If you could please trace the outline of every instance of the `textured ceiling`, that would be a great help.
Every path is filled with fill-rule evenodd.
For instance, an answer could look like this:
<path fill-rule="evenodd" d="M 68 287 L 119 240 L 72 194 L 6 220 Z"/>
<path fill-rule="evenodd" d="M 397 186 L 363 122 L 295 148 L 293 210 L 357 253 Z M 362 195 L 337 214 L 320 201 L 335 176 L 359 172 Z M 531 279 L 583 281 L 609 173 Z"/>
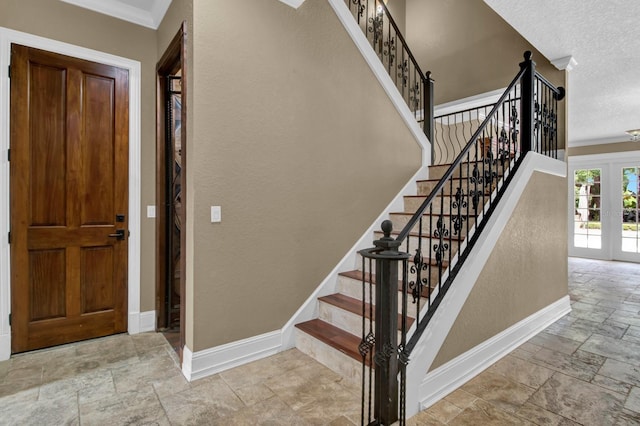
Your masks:
<path fill-rule="evenodd" d="M 569 110 L 569 145 L 574 146 L 627 140 L 626 130 L 640 128 L 640 37 L 638 33 L 638 20 L 640 16 L 640 0 L 530 0 L 524 1 L 502 0 L 483 0 L 550 60 L 571 56 L 579 63 L 569 74 L 568 94 Z"/>

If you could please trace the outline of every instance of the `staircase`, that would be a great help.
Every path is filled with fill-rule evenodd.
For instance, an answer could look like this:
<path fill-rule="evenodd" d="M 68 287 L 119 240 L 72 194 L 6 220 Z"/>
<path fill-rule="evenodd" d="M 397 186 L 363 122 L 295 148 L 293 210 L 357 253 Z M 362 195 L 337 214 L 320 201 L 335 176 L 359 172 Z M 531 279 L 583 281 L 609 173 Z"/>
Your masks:
<path fill-rule="evenodd" d="M 484 119 L 459 146 L 434 139 L 433 83 L 428 74 L 423 74 L 384 4 L 378 0 L 345 0 L 351 12 L 415 118 L 423 123 L 423 129 L 433 147 L 439 145 L 448 155 L 439 155 L 451 164 L 429 165 L 428 180 L 416 181 L 416 195 L 404 197 L 403 212 L 391 212 L 382 225 L 382 232 L 373 232 L 374 247 L 359 251 L 359 269 L 338 273 L 335 293 L 317 298 L 317 318 L 295 324 L 296 347 L 362 388 L 362 424 L 405 424 L 408 392 L 417 392 L 417 386 L 407 390 L 407 366 L 416 347 L 419 360 L 426 344 L 420 340 L 457 276 L 526 155 L 532 151 L 557 159 L 557 124 L 558 102 L 564 98 L 564 89 L 555 87 L 536 71 L 530 52 L 526 52 L 519 71 L 498 101 L 484 110 L 472 112 L 469 116 Z M 454 135 L 470 127 L 467 119 L 445 125 Z"/>
<path fill-rule="evenodd" d="M 361 339 L 364 312 L 365 319 L 370 320 L 370 312 L 375 313 L 375 307 L 370 309 L 369 291 L 365 291 L 363 310 L 363 281 L 375 285 L 375 274 L 364 272 L 360 269 L 339 273 L 336 293 L 318 298 L 318 318 L 297 324 L 296 329 L 296 347 L 300 350 L 356 384 L 360 384 L 362 379 L 362 356 L 358 350 Z M 395 230 L 403 229 L 419 207 L 430 194 L 433 189 L 450 166 L 450 164 L 429 166 L 429 179 L 416 181 L 417 195 L 404 197 L 404 210 L 400 212 L 392 212 L 389 216 Z M 422 233 L 415 232 L 409 233 L 409 247 L 419 247 L 418 239 L 422 239 L 421 246 L 426 247 L 435 237 L 433 231 L 442 205 L 443 217 L 451 216 L 451 206 L 455 196 L 455 190 L 446 189 L 444 195 L 438 195 L 437 205 L 434 209 L 438 214 L 423 214 Z M 449 263 L 444 259 L 439 267 L 432 250 L 428 250 L 431 255 L 422 257 L 429 271 L 428 283 L 438 283 L 440 274 L 446 275 Z M 445 240 L 452 258 L 457 254 L 459 245 L 464 244 L 468 230 L 473 229 L 474 219 L 470 218 L 455 236 L 452 232 Z M 437 296 L 438 289 L 435 284 L 431 287 L 424 287 L 422 291 L 421 306 L 428 306 L 430 300 Z M 407 318 L 409 328 L 414 324 L 416 313 Z M 383 236 L 382 232 L 375 231 L 373 238 L 377 240 Z M 460 186 L 464 188 L 468 183 L 468 179 L 460 179 Z M 488 190 L 484 194 L 487 199 L 491 196 Z M 469 163 L 468 170 L 473 170 L 473 163 Z M 399 232 L 392 232 L 392 236 L 397 236 Z M 449 188 L 458 188 L 457 184 Z M 397 310 L 401 313 L 401 305 Z M 409 275 L 415 277 L 415 273 Z"/>

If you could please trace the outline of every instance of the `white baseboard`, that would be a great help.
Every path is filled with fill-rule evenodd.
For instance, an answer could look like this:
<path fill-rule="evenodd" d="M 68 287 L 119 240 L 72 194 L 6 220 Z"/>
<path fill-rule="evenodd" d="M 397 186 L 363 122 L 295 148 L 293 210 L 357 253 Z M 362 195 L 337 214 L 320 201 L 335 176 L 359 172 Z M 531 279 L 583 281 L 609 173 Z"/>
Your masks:
<path fill-rule="evenodd" d="M 569 296 L 565 296 L 556 302 L 528 317 L 486 341 L 427 374 L 420 385 L 420 410 L 424 410 L 455 390 L 505 356 L 522 344 L 571 311 Z"/>
<path fill-rule="evenodd" d="M 272 332 L 193 353 L 189 348 L 185 347 L 183 351 L 183 361 L 182 370 L 187 380 L 191 381 L 215 374 L 278 353 L 282 347 L 282 334 L 280 329 Z"/>
<path fill-rule="evenodd" d="M 149 331 L 155 331 L 156 327 L 155 320 L 155 311 L 148 311 L 144 312 L 129 312 L 128 319 L 128 333 L 131 335 Z"/>
<path fill-rule="evenodd" d="M 533 152 L 529 152 L 526 156 L 513 179 L 489 220 L 484 231 L 479 237 L 474 247 L 474 255 L 468 257 L 456 276 L 456 285 L 452 286 L 439 307 L 435 312 L 417 345 L 413 348 L 411 360 L 407 367 L 407 416 L 413 416 L 420 410 L 419 391 L 422 381 L 441 347 L 479 276 L 519 201 L 532 175 L 536 171 L 558 176 L 566 177 L 567 169 L 566 163 Z"/>
<path fill-rule="evenodd" d="M 11 353 L 11 334 L 0 334 L 0 361 L 4 361 L 10 359 Z"/>
<path fill-rule="evenodd" d="M 280 1 L 289 6 L 295 9 L 296 9 L 306 0 L 280 0 Z"/>
<path fill-rule="evenodd" d="M 139 333 L 145 332 L 154 331 L 156 330 L 156 311 L 156 310 L 143 312 L 139 314 Z"/>

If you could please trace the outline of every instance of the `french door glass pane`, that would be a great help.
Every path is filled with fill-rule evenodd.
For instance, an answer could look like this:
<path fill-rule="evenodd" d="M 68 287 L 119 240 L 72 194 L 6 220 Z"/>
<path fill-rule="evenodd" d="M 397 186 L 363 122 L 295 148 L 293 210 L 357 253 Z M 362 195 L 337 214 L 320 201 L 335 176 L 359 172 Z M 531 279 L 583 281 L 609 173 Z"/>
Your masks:
<path fill-rule="evenodd" d="M 623 252 L 639 253 L 639 241 L 638 222 L 639 216 L 638 211 L 640 184 L 638 178 L 640 167 L 624 167 L 622 170 L 622 186 L 621 190 L 622 206 L 622 246 L 621 248 Z"/>
<path fill-rule="evenodd" d="M 600 249 L 602 244 L 601 239 L 601 169 L 580 169 L 575 171 L 574 176 L 574 203 L 575 207 L 574 224 L 574 246 L 583 248 Z"/>

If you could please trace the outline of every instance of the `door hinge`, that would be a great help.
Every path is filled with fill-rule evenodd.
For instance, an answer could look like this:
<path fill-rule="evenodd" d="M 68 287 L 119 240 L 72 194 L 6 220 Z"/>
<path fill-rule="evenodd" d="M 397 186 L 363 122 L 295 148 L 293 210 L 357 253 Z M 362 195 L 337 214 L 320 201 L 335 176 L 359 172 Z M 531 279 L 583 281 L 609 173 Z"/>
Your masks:
<path fill-rule="evenodd" d="M 11 159 L 11 149 L 8 149 L 7 152 L 8 152 L 7 155 L 7 159 L 10 163 Z"/>
<path fill-rule="evenodd" d="M 13 325 L 12 324 L 12 315 L 10 312 L 9 317 L 9 326 Z"/>
<path fill-rule="evenodd" d="M 8 243 L 11 244 L 11 232 L 8 232 Z"/>
<path fill-rule="evenodd" d="M 11 65 L 9 65 L 8 68 L 8 77 L 10 80 L 11 76 Z"/>

